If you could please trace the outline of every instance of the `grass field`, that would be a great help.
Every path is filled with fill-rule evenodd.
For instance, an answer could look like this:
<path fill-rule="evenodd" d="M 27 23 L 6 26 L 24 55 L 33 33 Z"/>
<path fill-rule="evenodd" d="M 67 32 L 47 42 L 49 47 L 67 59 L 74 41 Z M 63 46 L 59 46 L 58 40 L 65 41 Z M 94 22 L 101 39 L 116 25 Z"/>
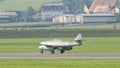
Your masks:
<path fill-rule="evenodd" d="M 20 10 L 24 11 L 27 10 L 28 7 L 33 7 L 33 9 L 38 10 L 39 10 L 40 6 L 45 3 L 55 2 L 62 1 L 60 0 L 5 0 L 2 2 L 0 2 L 0 8 L 1 10 L 0 11 L 8 11 L 12 10 L 10 11 L 16 10 Z"/>
<path fill-rule="evenodd" d="M 0 59 L 0 68 L 120 68 L 120 59 Z"/>
<path fill-rule="evenodd" d="M 39 52 L 39 51 L 38 47 L 40 42 L 43 41 L 53 40 L 55 38 L 61 38 L 62 40 L 69 41 L 73 41 L 73 40 L 76 36 L 78 33 L 82 33 L 83 37 L 83 45 L 81 46 L 74 47 L 72 51 L 69 52 L 120 52 L 120 45 L 119 47 L 120 41 L 119 43 L 120 37 L 120 29 L 109 29 L 111 28 L 107 29 L 97 29 L 93 28 L 91 29 L 83 28 L 85 29 L 79 28 L 57 28 L 55 29 L 29 29 L 31 30 L 27 29 L 20 29 L 22 30 L 17 29 L 13 29 L 9 30 L 5 29 L 4 30 L 0 30 L 0 50 L 1 54 L 3 52 Z"/>
<path fill-rule="evenodd" d="M 86 29 L 78 28 L 57 28 L 51 29 L 53 28 L 43 29 L 28 29 L 30 28 L 26 29 L 13 29 L 15 28 L 9 29 L 3 28 L 1 29 L 0 30 L 0 38 L 47 38 L 49 37 L 54 38 L 58 37 L 56 38 L 60 38 L 64 37 L 62 38 L 68 37 L 66 38 L 71 37 L 75 37 L 78 33 L 82 33 L 83 37 L 120 37 L 120 29 L 115 29 L 117 30 L 111 29 L 88 29 L 84 28 Z"/>
<path fill-rule="evenodd" d="M 119 43 L 120 37 L 84 37 L 83 40 L 83 45 L 81 46 L 74 47 L 72 51 L 69 52 L 120 52 L 120 45 L 119 47 L 120 41 Z M 7 53 L 14 52 L 39 52 L 38 45 L 39 47 L 39 42 L 49 40 L 55 39 L 53 38 L 9 38 L 7 39 L 0 39 L 0 50 L 1 54 L 3 52 Z M 62 40 L 71 41 L 75 38 L 61 38 Z"/>
<path fill-rule="evenodd" d="M 38 27 L 36 28 L 40 27 L 38 28 L 45 27 L 49 27 L 49 29 L 52 25 L 54 29 L 54 27 L 65 28 L 80 28 L 93 29 L 102 29 L 100 28 L 105 29 L 113 29 L 114 27 L 114 25 L 116 25 L 116 29 L 120 29 L 120 23 L 112 23 L 106 24 L 108 23 L 104 24 L 106 23 L 99 23 L 89 24 L 91 23 L 82 25 L 80 24 L 78 25 L 77 23 L 76 25 L 78 26 L 74 26 L 75 24 L 67 23 L 59 23 L 55 22 L 57 23 L 49 22 L 42 21 L 40 22 L 28 22 L 30 23 L 26 22 L 20 22 L 6 23 L 0 23 L 0 28 L 7 28 L 5 27 L 10 28 L 14 28 L 19 27 L 17 28 L 22 27 L 20 28 L 25 27 L 23 28 L 32 27 Z"/>

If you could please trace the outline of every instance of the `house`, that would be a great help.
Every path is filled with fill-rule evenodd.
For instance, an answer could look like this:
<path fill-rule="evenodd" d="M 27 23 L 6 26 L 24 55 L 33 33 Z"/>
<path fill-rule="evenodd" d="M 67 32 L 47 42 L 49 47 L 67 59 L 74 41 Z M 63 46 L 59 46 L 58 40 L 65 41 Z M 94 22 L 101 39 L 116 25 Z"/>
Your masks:
<path fill-rule="evenodd" d="M 85 13 L 89 14 L 89 9 L 87 5 L 84 5 L 84 9 L 83 7 Z"/>
<path fill-rule="evenodd" d="M 10 19 L 9 21 L 10 17 L 8 16 L 0 16 L 0 23 L 10 22 Z"/>
<path fill-rule="evenodd" d="M 69 12 L 68 7 L 62 3 L 50 3 L 46 4 L 43 4 L 41 8 L 41 14 L 42 20 L 45 20 L 52 21 L 52 19 L 53 17 L 61 15 L 66 13 Z"/>
<path fill-rule="evenodd" d="M 16 20 L 17 14 L 16 12 L 0 12 L 0 23 L 8 22 L 12 22 Z"/>
<path fill-rule="evenodd" d="M 93 2 L 89 1 L 84 5 L 84 9 L 83 7 L 85 13 L 89 14 L 89 9 L 92 3 Z"/>
<path fill-rule="evenodd" d="M 94 0 L 91 5 L 89 9 L 86 5 L 84 8 L 84 11 L 89 14 L 90 12 L 90 14 L 103 13 L 108 13 L 112 14 L 110 13 L 115 14 L 116 13 L 115 8 L 116 10 L 116 2 L 118 1 L 114 0 Z"/>
<path fill-rule="evenodd" d="M 117 8 L 115 9 L 116 11 L 116 13 L 120 13 L 120 5 L 117 5 Z"/>
<path fill-rule="evenodd" d="M 41 13 L 37 13 L 33 15 L 33 21 L 37 22 L 41 20 Z"/>

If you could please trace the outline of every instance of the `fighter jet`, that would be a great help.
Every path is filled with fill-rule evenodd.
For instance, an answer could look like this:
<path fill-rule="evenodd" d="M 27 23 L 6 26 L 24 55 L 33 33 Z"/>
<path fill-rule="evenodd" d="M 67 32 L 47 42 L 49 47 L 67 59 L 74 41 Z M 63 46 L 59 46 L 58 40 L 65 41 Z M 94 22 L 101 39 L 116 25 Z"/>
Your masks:
<path fill-rule="evenodd" d="M 49 50 L 51 54 L 54 54 L 55 50 L 60 50 L 61 55 L 62 54 L 66 51 L 64 50 L 72 50 L 73 46 L 77 46 L 82 45 L 82 34 L 78 34 L 77 37 L 72 41 L 74 42 L 68 42 L 62 41 L 58 39 L 54 39 L 53 41 L 49 41 L 41 42 L 39 48 L 41 53 L 45 52 L 43 51 L 45 50 Z"/>

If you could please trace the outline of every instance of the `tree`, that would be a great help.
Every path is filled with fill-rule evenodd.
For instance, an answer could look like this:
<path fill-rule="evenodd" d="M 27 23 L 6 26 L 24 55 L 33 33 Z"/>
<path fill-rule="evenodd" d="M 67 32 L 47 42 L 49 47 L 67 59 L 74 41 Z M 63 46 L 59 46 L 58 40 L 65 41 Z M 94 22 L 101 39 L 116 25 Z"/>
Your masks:
<path fill-rule="evenodd" d="M 120 13 L 118 14 L 117 15 L 117 22 L 120 22 Z"/>
<path fill-rule="evenodd" d="M 87 0 L 63 0 L 63 3 L 68 6 L 69 9 L 71 13 L 83 13 L 83 8 L 85 3 L 89 1 Z"/>
<path fill-rule="evenodd" d="M 25 15 L 26 18 L 27 23 L 28 22 L 32 22 L 33 20 L 34 11 L 32 7 L 28 7 L 28 9 L 26 13 L 26 17 Z"/>

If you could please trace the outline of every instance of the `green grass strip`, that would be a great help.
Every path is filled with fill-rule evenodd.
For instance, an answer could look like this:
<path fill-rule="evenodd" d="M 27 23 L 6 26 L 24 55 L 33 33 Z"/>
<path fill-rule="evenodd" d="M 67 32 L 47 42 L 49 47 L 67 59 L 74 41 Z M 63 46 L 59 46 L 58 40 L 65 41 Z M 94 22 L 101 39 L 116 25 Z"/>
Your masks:
<path fill-rule="evenodd" d="M 73 48 L 74 49 L 68 52 L 120 52 L 120 37 L 83 37 L 83 45 L 81 46 L 77 46 Z M 7 39 L 0 39 L 0 53 L 4 53 L 19 52 L 39 52 L 39 51 L 38 47 L 40 42 L 45 41 L 53 40 L 55 38 L 11 38 Z M 72 42 L 74 38 L 60 38 L 64 41 L 67 41 Z"/>
<path fill-rule="evenodd" d="M 0 68 L 120 68 L 120 59 L 0 59 Z"/>

